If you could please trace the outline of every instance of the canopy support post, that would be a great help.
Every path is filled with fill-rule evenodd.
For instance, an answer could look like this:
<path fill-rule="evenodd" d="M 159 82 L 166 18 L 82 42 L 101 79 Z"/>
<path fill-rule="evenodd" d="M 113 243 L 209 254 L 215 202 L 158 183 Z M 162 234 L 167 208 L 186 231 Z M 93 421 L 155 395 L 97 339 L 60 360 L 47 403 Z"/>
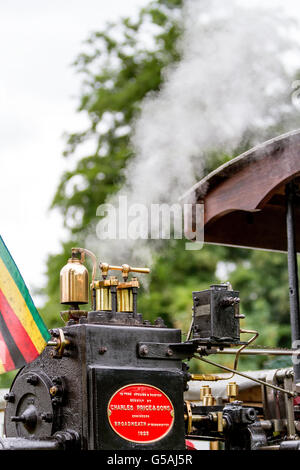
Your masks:
<path fill-rule="evenodd" d="M 289 285 L 290 313 L 291 331 L 292 349 L 297 349 L 300 345 L 300 328 L 299 305 L 299 288 L 298 275 L 297 254 L 296 245 L 295 222 L 294 213 L 295 191 L 295 187 L 293 182 L 286 185 L 287 210 L 286 214 L 287 230 L 287 243 L 288 263 Z M 300 382 L 300 358 L 298 355 L 298 364 L 294 363 L 293 367 L 294 369 L 294 377 L 295 383 Z"/>

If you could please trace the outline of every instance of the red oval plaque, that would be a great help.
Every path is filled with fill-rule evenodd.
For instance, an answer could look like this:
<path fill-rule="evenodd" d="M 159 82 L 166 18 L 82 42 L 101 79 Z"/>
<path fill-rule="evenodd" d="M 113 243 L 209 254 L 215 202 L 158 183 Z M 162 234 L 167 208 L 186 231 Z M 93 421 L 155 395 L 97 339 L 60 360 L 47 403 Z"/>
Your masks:
<path fill-rule="evenodd" d="M 108 417 L 110 425 L 118 435 L 127 440 L 134 442 L 146 443 L 156 441 L 163 438 L 172 428 L 174 421 L 174 409 L 172 403 L 165 393 L 156 387 L 144 384 L 131 384 L 120 389 L 113 395 L 108 404 Z"/>

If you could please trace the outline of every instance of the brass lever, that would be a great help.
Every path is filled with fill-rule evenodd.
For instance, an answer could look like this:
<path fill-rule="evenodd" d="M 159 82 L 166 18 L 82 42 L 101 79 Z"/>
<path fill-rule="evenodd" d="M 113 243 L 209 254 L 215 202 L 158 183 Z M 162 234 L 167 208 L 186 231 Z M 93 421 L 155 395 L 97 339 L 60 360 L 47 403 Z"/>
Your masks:
<path fill-rule="evenodd" d="M 101 268 L 103 278 L 104 278 L 108 275 L 108 271 L 111 270 L 115 270 L 120 271 L 122 272 L 122 276 L 124 280 L 127 280 L 129 273 L 130 272 L 134 272 L 144 274 L 149 274 L 151 269 L 147 268 L 142 268 L 132 267 L 127 264 L 123 264 L 122 266 L 118 266 L 110 265 L 107 263 L 100 263 L 100 270 Z"/>

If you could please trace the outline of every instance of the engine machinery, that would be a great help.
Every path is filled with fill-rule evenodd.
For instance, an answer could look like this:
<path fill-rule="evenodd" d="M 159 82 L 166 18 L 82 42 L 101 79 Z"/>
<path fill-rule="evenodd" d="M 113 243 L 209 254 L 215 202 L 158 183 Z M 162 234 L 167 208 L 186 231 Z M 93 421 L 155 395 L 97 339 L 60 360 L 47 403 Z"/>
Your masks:
<path fill-rule="evenodd" d="M 292 350 L 252 348 L 259 332 L 241 328 L 240 295 L 228 284 L 212 285 L 208 290 L 192 292 L 193 308 L 191 325 L 186 339 L 182 341 L 181 330 L 167 327 L 161 317 L 152 324 L 138 313 L 137 302 L 139 283 L 135 273 L 148 274 L 147 268 L 133 268 L 126 264 L 119 266 L 99 263 L 101 275 L 97 275 L 97 261 L 93 253 L 83 248 L 73 248 L 68 263 L 61 271 L 61 302 L 67 309 L 60 313 L 66 326 L 51 330 L 52 339 L 39 357 L 18 372 L 6 397 L 5 424 L 5 437 L 0 440 L 0 449 L 117 449 L 184 450 L 190 440 L 210 441 L 210 449 L 277 449 L 300 449 L 300 328 L 297 254 L 300 250 L 300 239 L 295 236 L 300 231 L 300 132 L 296 131 L 272 140 L 232 160 L 209 175 L 191 189 L 192 202 L 205 202 L 205 242 L 284 251 L 288 251 L 288 262 Z M 295 358 L 293 368 L 244 372 L 238 370 L 239 357 L 246 354 L 287 355 Z M 221 369 L 219 374 L 193 374 L 188 366 L 192 358 Z M 210 356 L 232 354 L 234 359 L 232 368 L 220 363 Z M 86 254 L 92 259 L 93 267 L 91 285 L 85 263 Z M 90 301 L 92 306 L 88 312 L 81 307 Z"/>
<path fill-rule="evenodd" d="M 5 425 L 5 437 L 0 442 L 3 449 L 144 449 L 181 450 L 186 448 L 186 439 L 211 440 L 214 447 L 223 445 L 227 449 L 255 449 L 278 444 L 285 435 L 285 444 L 298 448 L 294 401 L 296 394 L 292 386 L 292 370 L 279 371 L 266 381 L 252 376 L 252 382 L 264 391 L 264 397 L 253 401 L 249 395 L 246 403 L 240 400 L 239 384 L 226 376 L 190 374 L 187 360 L 194 356 L 209 362 L 207 356 L 225 351 L 233 347 L 236 355 L 250 343 L 240 339 L 240 330 L 239 293 L 227 285 L 212 285 L 207 291 L 193 292 L 193 317 L 188 339 L 182 343 L 180 330 L 166 327 L 162 319 L 158 317 L 152 325 L 137 312 L 137 295 L 139 283 L 136 277 L 129 278 L 130 273 L 149 273 L 147 268 L 133 268 L 127 265 L 116 266 L 100 263 L 101 279 L 96 279 L 97 263 L 93 253 L 81 248 L 74 248 L 67 264 L 61 271 L 61 302 L 70 306 L 60 314 L 66 323 L 64 327 L 51 330 L 52 339 L 38 359 L 24 367 L 17 375 L 6 398 Z M 86 254 L 93 258 L 93 271 L 91 286 L 91 311 L 80 310 L 80 305 L 88 302 L 89 292 L 88 272 L 83 263 Z M 184 399 L 190 383 L 203 383 L 197 397 L 191 400 Z M 228 396 L 215 396 L 212 384 L 225 383 Z M 122 279 L 108 274 L 113 271 L 121 271 Z"/>

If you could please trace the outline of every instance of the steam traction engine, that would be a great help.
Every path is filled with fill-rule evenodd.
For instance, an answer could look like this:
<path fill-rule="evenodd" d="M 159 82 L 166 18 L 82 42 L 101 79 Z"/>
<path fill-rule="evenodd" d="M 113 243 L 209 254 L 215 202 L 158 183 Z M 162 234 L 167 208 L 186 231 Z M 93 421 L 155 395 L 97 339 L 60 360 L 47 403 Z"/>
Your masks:
<path fill-rule="evenodd" d="M 0 442 L 1 449 L 133 449 L 181 450 L 186 448 L 186 439 L 211 441 L 211 448 L 240 449 L 298 449 L 300 445 L 300 372 L 299 360 L 292 368 L 244 373 L 238 370 L 238 359 L 243 354 L 288 355 L 298 358 L 297 342 L 292 350 L 253 349 L 248 347 L 258 336 L 258 332 L 241 328 L 240 296 L 229 283 L 213 285 L 207 290 L 193 292 L 193 315 L 187 339 L 182 343 L 180 330 L 166 327 L 162 319 L 158 317 L 152 325 L 137 310 L 138 279 L 131 274 L 150 272 L 145 268 L 133 268 L 127 265 L 116 266 L 100 263 L 101 276 L 97 280 L 97 260 L 91 252 L 82 248 L 73 248 L 67 264 L 61 271 L 61 303 L 69 307 L 61 315 L 66 324 L 61 328 L 51 330 L 52 339 L 38 359 L 20 370 L 6 396 L 5 437 Z M 296 132 L 271 141 L 237 158 L 210 175 L 192 189 L 189 195 L 194 202 L 205 201 L 205 241 L 278 250 L 288 250 L 290 286 L 292 341 L 300 341 L 298 285 L 296 252 L 300 249 L 296 242 L 295 233 L 300 223 L 300 212 L 298 208 L 298 177 L 300 173 L 300 133 Z M 193 357 L 220 368 L 223 374 L 190 374 L 187 360 Z M 231 353 L 235 358 L 232 368 L 219 364 L 209 357 Z M 86 255 L 93 259 L 92 281 L 89 287 L 88 272 L 84 264 Z M 89 303 L 89 290 L 92 305 L 89 311 L 81 310 L 81 305 Z M 251 339 L 244 341 L 243 333 L 251 334 Z M 121 272 L 121 278 L 111 274 L 116 271 Z"/>

